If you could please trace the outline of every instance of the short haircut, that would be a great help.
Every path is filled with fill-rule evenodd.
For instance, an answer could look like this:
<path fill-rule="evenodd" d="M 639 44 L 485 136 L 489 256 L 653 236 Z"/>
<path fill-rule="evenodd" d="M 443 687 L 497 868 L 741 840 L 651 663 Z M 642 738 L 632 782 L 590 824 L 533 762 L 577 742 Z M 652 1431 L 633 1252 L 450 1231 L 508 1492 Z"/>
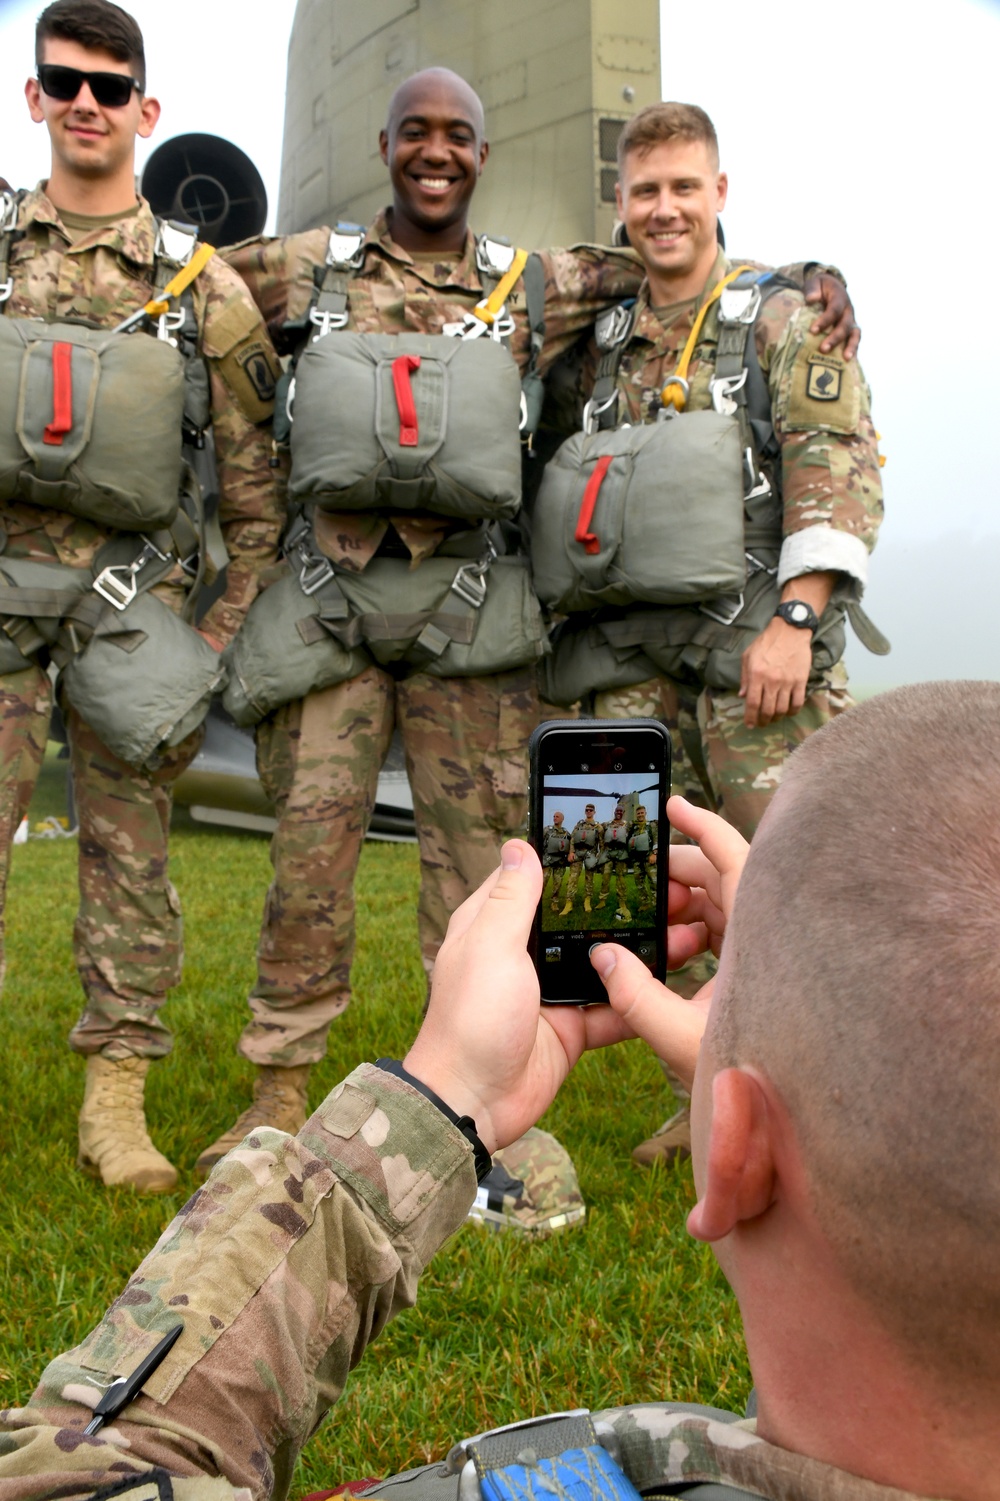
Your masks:
<path fill-rule="evenodd" d="M 953 682 L 916 685 L 880 695 L 838 717 L 796 750 L 750 850 L 725 942 L 709 1044 L 717 1064 L 756 1066 L 772 1080 L 791 1114 L 820 1224 L 849 1283 L 908 1355 L 944 1377 L 998 1383 L 994 1350 L 1000 1326 L 1000 768 L 1000 682 Z"/>
<path fill-rule="evenodd" d="M 131 15 L 109 0 L 55 0 L 42 11 L 36 24 L 35 47 L 36 65 L 44 61 L 44 43 L 48 38 L 72 41 L 85 48 L 107 52 L 116 59 L 129 65 L 144 92 L 146 79 L 144 45 L 141 30 Z"/>
<path fill-rule="evenodd" d="M 645 805 L 637 805 L 635 810 L 637 814 L 641 810 L 644 814 L 647 810 Z"/>
<path fill-rule="evenodd" d="M 633 151 L 643 156 L 656 146 L 675 139 L 705 142 L 717 170 L 719 159 L 718 140 L 714 126 L 708 114 L 698 106 L 675 102 L 659 102 L 647 106 L 625 123 L 618 140 L 617 155 L 619 175 L 623 172 L 626 156 Z"/>

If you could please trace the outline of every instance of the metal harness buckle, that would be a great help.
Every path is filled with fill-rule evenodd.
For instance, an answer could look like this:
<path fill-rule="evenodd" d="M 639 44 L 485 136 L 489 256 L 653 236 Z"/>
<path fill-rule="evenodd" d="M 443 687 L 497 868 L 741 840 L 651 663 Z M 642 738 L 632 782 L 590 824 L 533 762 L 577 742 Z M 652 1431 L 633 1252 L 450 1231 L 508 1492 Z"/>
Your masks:
<path fill-rule="evenodd" d="M 322 311 L 315 306 L 309 310 L 309 321 L 316 326 L 318 331 L 313 337 L 312 342 L 316 342 L 331 331 L 344 328 L 348 322 L 348 315 L 347 311 L 336 312 Z"/>
<path fill-rule="evenodd" d="M 157 558 L 162 562 L 169 562 L 169 555 L 164 553 L 146 536 L 142 534 L 143 548 L 132 564 L 107 565 L 94 580 L 92 588 L 117 610 L 124 611 L 137 595 L 136 577 L 148 563 Z"/>
<path fill-rule="evenodd" d="M 299 578 L 300 587 L 307 597 L 315 593 L 334 576 L 334 570 L 329 559 L 323 556 L 318 556 L 311 551 L 307 543 L 302 541 L 297 548 L 301 563 Z"/>
<path fill-rule="evenodd" d="M 709 618 L 725 626 L 730 626 L 743 609 L 745 598 L 742 590 L 738 596 L 725 596 L 721 595 L 699 605 L 699 611 Z"/>
<path fill-rule="evenodd" d="M 602 314 L 595 324 L 595 341 L 602 350 L 613 348 L 624 341 L 630 330 L 634 315 L 634 308 L 619 304 Z"/>
<path fill-rule="evenodd" d="M 772 487 L 766 475 L 755 466 L 753 452 L 749 447 L 745 449 L 744 460 L 744 468 L 749 488 L 744 497 L 745 501 L 770 495 Z"/>
<path fill-rule="evenodd" d="M 513 264 L 515 249 L 509 240 L 482 235 L 476 241 L 476 265 L 480 272 L 502 278 Z"/>
<path fill-rule="evenodd" d="M 176 348 L 179 341 L 171 335 L 183 328 L 187 318 L 186 308 L 182 306 L 173 311 L 168 311 L 160 315 L 157 321 L 157 339 L 167 343 Z"/>
<path fill-rule="evenodd" d="M 13 288 L 13 278 L 9 277 L 7 280 L 0 284 L 0 304 L 6 301 L 11 296 Z"/>
<path fill-rule="evenodd" d="M 737 409 L 737 402 L 733 399 L 734 395 L 744 387 L 747 379 L 748 372 L 745 366 L 737 376 L 716 376 L 711 380 L 709 389 L 714 410 L 723 415 L 733 415 Z"/>
<path fill-rule="evenodd" d="M 462 564 L 456 572 L 451 585 L 451 590 L 474 609 L 479 610 L 485 601 L 487 593 L 487 576 L 489 569 L 497 555 L 496 548 L 488 542 L 486 555 L 478 561 Z"/>
<path fill-rule="evenodd" d="M 731 324 L 751 324 L 755 321 L 761 305 L 761 293 L 756 281 L 752 286 L 742 287 L 734 283 L 726 287 L 720 295 L 719 302 L 719 322 Z"/>
<path fill-rule="evenodd" d="M 154 248 L 154 260 L 165 259 L 180 268 L 188 264 L 194 252 L 197 244 L 198 232 L 196 227 L 177 221 L 157 219 L 157 233 Z"/>
<path fill-rule="evenodd" d="M 584 406 L 582 431 L 588 436 L 597 431 L 597 419 L 614 404 L 617 402 L 618 396 L 617 388 L 609 396 L 599 403 L 595 402 L 594 398 L 589 399 Z"/>
<path fill-rule="evenodd" d="M 330 234 L 326 259 L 326 264 L 337 270 L 347 271 L 357 269 L 362 265 L 364 244 L 366 232 L 363 227 L 348 223 L 338 223 Z"/>

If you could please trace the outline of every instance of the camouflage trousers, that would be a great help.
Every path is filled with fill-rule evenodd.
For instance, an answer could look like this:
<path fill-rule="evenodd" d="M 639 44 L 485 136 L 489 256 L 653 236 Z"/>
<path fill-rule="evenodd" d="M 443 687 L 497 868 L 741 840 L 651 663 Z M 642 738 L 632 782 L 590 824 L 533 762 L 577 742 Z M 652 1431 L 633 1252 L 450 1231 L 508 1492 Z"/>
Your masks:
<path fill-rule="evenodd" d="M 781 780 L 785 760 L 798 745 L 838 713 L 852 706 L 845 669 L 839 663 L 831 672 L 827 682 L 809 693 L 801 710 L 765 726 L 747 728 L 743 723 L 744 703 L 740 696 L 706 687 L 699 691 L 660 677 L 625 688 L 597 693 L 593 712 L 600 718 L 654 717 L 669 727 L 673 752 L 672 791 L 721 815 L 750 840 Z"/>
<path fill-rule="evenodd" d="M 365 1064 L 326 1098 L 295 1138 L 265 1127 L 225 1158 L 167 1228 L 100 1323 L 79 1346 L 50 1362 L 27 1408 L 0 1412 L 0 1496 L 16 1501 L 49 1495 L 86 1496 L 156 1466 L 176 1478 L 158 1493 L 175 1501 L 236 1501 L 283 1501 L 300 1448 L 344 1386 L 364 1348 L 397 1312 L 415 1303 L 418 1277 L 440 1244 L 460 1227 L 476 1189 L 471 1148 L 427 1100 L 396 1078 Z M 185 1331 L 133 1404 L 94 1439 L 81 1436 L 94 1404 L 115 1375 L 130 1373 L 160 1338 L 180 1321 Z M 133 1493 L 137 1501 L 157 1491 L 146 1485 Z"/>
<path fill-rule="evenodd" d="M 354 941 L 354 882 L 361 846 L 374 806 L 378 776 L 396 726 L 402 731 L 422 864 L 418 917 L 422 957 L 429 974 L 452 913 L 495 867 L 501 841 L 525 830 L 528 738 L 538 718 L 534 667 L 489 677 L 442 679 L 419 673 L 398 681 L 374 665 L 353 679 L 284 707 L 258 728 L 258 767 L 263 785 L 278 808 L 279 822 L 270 847 L 274 876 L 266 901 L 259 944 L 257 982 L 249 1001 L 251 1015 L 238 1048 L 257 1065 L 297 1066 L 324 1058 L 329 1024 L 348 1006 Z"/>
<path fill-rule="evenodd" d="M 199 730 L 171 752 L 152 778 L 114 757 L 73 709 L 64 707 L 70 749 L 72 778 L 79 829 L 79 906 L 73 937 L 75 961 L 86 998 L 83 1013 L 70 1034 L 70 1046 L 77 1052 L 119 1059 L 134 1055 L 153 1058 L 168 1054 L 173 1038 L 158 1012 L 169 990 L 180 982 L 183 952 L 181 911 L 177 894 L 168 877 L 168 834 L 171 802 L 170 785 L 195 756 L 203 733 Z M 52 705 L 51 682 L 46 672 L 36 667 L 0 677 L 0 911 L 4 908 L 13 834 L 27 810 L 44 754 Z"/>
<path fill-rule="evenodd" d="M 594 884 L 595 876 L 599 874 L 599 867 L 588 868 L 583 858 L 577 856 L 569 867 L 569 879 L 566 890 L 566 902 L 573 903 L 576 899 L 581 878 L 584 880 L 585 898 L 594 901 Z"/>
<path fill-rule="evenodd" d="M 566 862 L 545 867 L 543 883 L 543 890 L 542 901 L 550 900 L 552 905 L 558 905 L 562 900 L 562 893 L 566 885 L 571 868 Z"/>
<path fill-rule="evenodd" d="M 610 897 L 618 901 L 619 882 L 621 887 L 621 900 L 624 904 L 627 895 L 626 880 L 627 860 L 613 860 L 609 858 L 604 868 L 603 896 L 602 901 Z"/>

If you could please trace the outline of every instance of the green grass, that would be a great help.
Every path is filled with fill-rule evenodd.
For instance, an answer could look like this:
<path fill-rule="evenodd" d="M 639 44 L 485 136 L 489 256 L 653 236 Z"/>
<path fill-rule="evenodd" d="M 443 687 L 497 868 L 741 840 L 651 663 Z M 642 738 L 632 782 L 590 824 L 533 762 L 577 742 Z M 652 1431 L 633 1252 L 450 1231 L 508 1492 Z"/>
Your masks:
<path fill-rule="evenodd" d="M 366 1356 L 341 1403 L 308 1448 L 293 1495 L 364 1475 L 380 1475 L 441 1456 L 457 1438 L 540 1411 L 670 1398 L 741 1407 L 750 1386 L 735 1303 L 707 1250 L 686 1237 L 684 1219 L 693 1197 L 689 1169 L 642 1171 L 631 1164 L 628 1149 L 668 1115 L 672 1104 L 651 1055 L 635 1044 L 584 1059 L 545 1120 L 573 1153 L 589 1210 L 585 1227 L 536 1245 L 468 1226 L 439 1254 L 423 1280 L 419 1306 L 399 1318 Z M 178 815 L 170 869 L 185 906 L 187 950 L 184 984 L 168 1003 L 176 1051 L 149 1075 L 151 1133 L 184 1174 L 177 1194 L 153 1201 L 98 1187 L 75 1170 L 75 1126 L 84 1066 L 64 1045 L 80 1004 L 70 942 L 75 901 L 75 841 L 34 841 L 15 850 L 9 903 L 3 1089 L 0 1093 L 0 1140 L 5 1184 L 0 1229 L 0 1406 L 25 1401 L 46 1358 L 84 1335 L 197 1181 L 191 1167 L 199 1149 L 246 1104 L 250 1069 L 235 1053 L 269 868 L 265 839 L 203 830 Z M 401 1055 L 418 1024 L 424 989 L 416 942 L 417 857 L 414 846 L 367 845 L 359 878 L 359 933 L 354 1006 L 333 1028 L 329 1059 L 313 1074 L 313 1103 L 357 1062 L 384 1054 Z M 62 764 L 48 762 L 31 818 L 63 811 Z"/>

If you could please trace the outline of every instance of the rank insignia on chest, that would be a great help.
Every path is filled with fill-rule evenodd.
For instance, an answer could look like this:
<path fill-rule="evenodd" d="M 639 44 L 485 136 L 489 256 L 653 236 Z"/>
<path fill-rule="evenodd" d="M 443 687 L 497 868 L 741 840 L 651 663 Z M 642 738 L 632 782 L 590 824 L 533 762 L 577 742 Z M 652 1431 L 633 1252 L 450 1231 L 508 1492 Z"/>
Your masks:
<path fill-rule="evenodd" d="M 843 370 L 842 364 L 835 359 L 828 359 L 821 356 L 814 356 L 809 359 L 806 392 L 807 396 L 815 401 L 833 402 L 840 398 Z"/>

